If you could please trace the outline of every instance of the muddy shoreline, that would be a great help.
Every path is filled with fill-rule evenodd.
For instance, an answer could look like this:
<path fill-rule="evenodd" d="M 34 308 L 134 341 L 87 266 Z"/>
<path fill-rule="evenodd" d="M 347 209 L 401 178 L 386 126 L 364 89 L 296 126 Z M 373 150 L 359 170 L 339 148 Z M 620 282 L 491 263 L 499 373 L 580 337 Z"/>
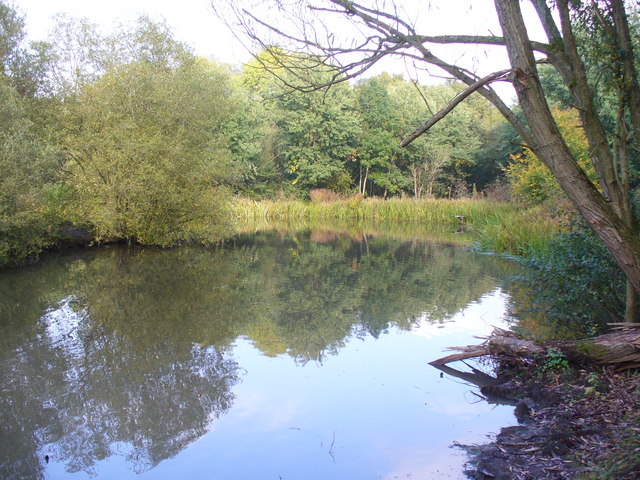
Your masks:
<path fill-rule="evenodd" d="M 513 404 L 518 425 L 503 428 L 491 443 L 480 445 L 456 445 L 468 452 L 470 457 L 465 474 L 472 480 L 539 480 L 543 479 L 626 480 L 640 479 L 640 375 L 638 371 L 616 372 L 612 369 L 589 367 L 576 368 L 565 364 L 550 365 L 548 358 L 526 360 L 497 356 L 492 359 L 497 375 L 492 382 L 484 381 L 480 388 L 481 394 L 490 401 Z"/>

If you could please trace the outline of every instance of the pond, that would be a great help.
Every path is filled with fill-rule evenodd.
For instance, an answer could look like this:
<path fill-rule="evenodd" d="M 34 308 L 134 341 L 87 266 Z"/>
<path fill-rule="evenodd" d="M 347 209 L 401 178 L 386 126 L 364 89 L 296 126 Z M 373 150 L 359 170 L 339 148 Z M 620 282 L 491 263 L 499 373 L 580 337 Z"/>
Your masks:
<path fill-rule="evenodd" d="M 415 479 L 461 478 L 466 456 L 452 443 L 483 443 L 486 436 L 515 421 L 512 408 L 483 402 L 472 387 L 427 365 L 449 346 L 469 344 L 507 320 L 509 296 L 504 281 L 513 266 L 504 259 L 471 253 L 461 246 L 440 240 L 401 240 L 365 235 L 355 237 L 319 229 L 309 232 L 244 235 L 225 247 L 162 250 L 113 246 L 49 256 L 36 265 L 0 273 L 0 347 L 1 401 L 0 478 L 196 479 Z"/>

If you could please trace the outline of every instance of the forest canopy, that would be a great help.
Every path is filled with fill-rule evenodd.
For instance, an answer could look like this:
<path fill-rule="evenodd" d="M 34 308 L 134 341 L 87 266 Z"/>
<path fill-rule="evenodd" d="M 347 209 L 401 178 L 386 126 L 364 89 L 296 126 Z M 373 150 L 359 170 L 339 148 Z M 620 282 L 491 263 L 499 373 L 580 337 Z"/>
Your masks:
<path fill-rule="evenodd" d="M 175 38 L 166 24 L 143 17 L 108 34 L 86 20 L 61 15 L 47 40 L 28 43 L 24 16 L 6 1 L 0 2 L 0 112 L 5 127 L 0 135 L 1 192 L 0 197 L 0 264 L 22 262 L 66 236 L 82 234 L 98 241 L 118 241 L 167 246 L 188 242 L 211 243 L 231 233 L 231 219 L 227 208 L 234 195 L 253 198 L 308 198 L 313 189 L 326 189 L 342 196 L 409 196 L 419 198 L 463 196 L 499 181 L 510 154 L 520 152 L 519 142 L 486 99 L 475 98 L 441 124 L 441 128 L 404 149 L 398 143 L 408 131 L 462 90 L 463 84 L 453 81 L 434 86 L 422 85 L 398 75 L 383 74 L 309 93 L 290 88 L 293 80 L 289 69 L 274 75 L 275 68 L 290 51 L 265 49 L 240 69 L 195 56 L 189 47 Z M 308 54 L 296 58 L 301 72 L 320 60 Z M 327 81 L 331 68 L 313 71 L 317 82 Z"/>
<path fill-rule="evenodd" d="M 60 15 L 48 39 L 28 43 L 24 15 L 4 0 L 0 4 L 1 39 L 0 108 L 5 127 L 0 137 L 2 171 L 0 201 L 0 264 L 19 263 L 68 237 L 167 246 L 191 242 L 209 244 L 233 233 L 230 207 L 238 196 L 255 199 L 310 198 L 313 192 L 327 192 L 325 198 L 369 197 L 454 198 L 474 195 L 536 203 L 561 200 L 565 196 L 545 162 L 541 161 L 535 144 L 523 143 L 518 126 L 525 112 L 512 108 L 515 123 L 504 119 L 501 105 L 474 92 L 433 128 L 404 147 L 399 146 L 409 133 L 461 95 L 467 98 L 468 84 L 464 76 L 429 85 L 388 73 L 357 77 L 320 52 L 263 45 L 252 60 L 238 68 L 195 56 L 188 45 L 175 38 L 167 25 L 144 16 L 107 34 L 86 20 Z M 590 141 L 561 74 L 549 65 L 542 65 L 539 78 L 565 140 L 592 182 L 603 186 L 601 172 L 591 164 Z M 595 57 L 613 52 L 585 52 L 588 75 L 598 77 L 598 111 L 611 138 L 620 121 L 615 106 L 616 86 L 594 68 Z M 592 19 L 586 17 L 576 20 L 578 36 Z M 630 149 L 630 166 L 635 165 L 635 150 Z M 636 16 L 629 19 L 633 30 L 637 28 Z"/>

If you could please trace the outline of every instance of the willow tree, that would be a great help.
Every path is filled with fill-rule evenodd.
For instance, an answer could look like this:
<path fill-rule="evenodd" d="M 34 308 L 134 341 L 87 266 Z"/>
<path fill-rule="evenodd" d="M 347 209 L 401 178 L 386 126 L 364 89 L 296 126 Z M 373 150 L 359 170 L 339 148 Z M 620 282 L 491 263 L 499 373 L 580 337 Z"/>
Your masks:
<path fill-rule="evenodd" d="M 79 78 L 77 91 L 69 89 L 61 119 L 62 170 L 74 196 L 67 213 L 75 222 L 88 224 L 97 239 L 107 241 L 124 240 L 137 243 L 167 246 L 192 241 L 208 243 L 225 236 L 229 230 L 227 186 L 234 179 L 225 127 L 236 110 L 230 76 L 223 68 L 194 56 L 167 37 L 168 33 L 143 19 L 139 28 L 119 39 L 119 44 L 128 54 L 123 58 L 114 56 L 96 66 L 106 70 L 93 82 L 85 76 Z"/>
<path fill-rule="evenodd" d="M 225 11 L 216 6 L 218 13 L 228 19 L 235 13 L 235 28 L 242 27 L 250 39 L 261 45 L 279 37 L 289 47 L 320 56 L 326 64 L 334 65 L 333 80 L 322 85 L 298 85 L 298 89 L 313 89 L 348 80 L 364 73 L 385 56 L 400 56 L 426 68 L 436 67 L 467 85 L 450 103 L 403 140 L 402 145 L 406 145 L 430 129 L 473 92 L 477 92 L 491 102 L 513 126 L 527 145 L 550 170 L 587 223 L 606 245 L 627 277 L 631 288 L 640 292 L 640 243 L 633 227 L 633 216 L 629 203 L 629 149 L 638 147 L 640 138 L 640 95 L 629 23 L 630 14 L 622 0 L 603 0 L 583 3 L 566 0 L 530 0 L 521 3 L 513 0 L 495 0 L 495 10 L 503 35 L 458 35 L 452 22 L 451 34 L 435 35 L 420 31 L 398 1 L 357 3 L 349 0 L 301 0 L 297 2 L 278 2 L 279 23 L 272 23 L 243 2 L 232 2 Z M 607 57 L 608 67 L 601 74 L 616 77 L 620 92 L 617 101 L 621 122 L 613 141 L 607 133 L 593 99 L 594 89 L 586 73 L 585 56 L 576 39 L 578 14 L 589 11 L 596 20 L 593 25 L 606 32 L 617 54 Z M 539 79 L 538 68 L 539 63 L 548 63 L 554 67 L 571 93 L 574 106 L 578 110 L 590 147 L 590 157 L 598 176 L 599 188 L 587 177 L 568 148 L 552 116 Z M 459 51 L 446 58 L 434 54 L 434 46 L 443 45 L 479 45 L 504 48 L 509 58 L 509 67 L 482 76 L 458 64 Z M 495 91 L 494 84 L 498 81 L 508 81 L 514 86 L 523 115 L 519 119 Z M 530 4 L 546 36 L 546 41 L 534 41 L 528 34 L 522 9 L 524 3 Z M 343 22 L 351 26 L 345 35 L 331 27 Z"/>

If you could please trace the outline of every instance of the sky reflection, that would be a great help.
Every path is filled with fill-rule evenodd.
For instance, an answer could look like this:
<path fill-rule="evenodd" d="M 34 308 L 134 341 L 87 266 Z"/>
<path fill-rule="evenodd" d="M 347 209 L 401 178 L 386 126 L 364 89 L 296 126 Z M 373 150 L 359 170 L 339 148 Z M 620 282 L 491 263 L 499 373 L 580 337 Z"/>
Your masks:
<path fill-rule="evenodd" d="M 74 256 L 54 256 L 38 265 L 0 275 L 0 381 L 0 413 L 4 433 L 0 441 L 0 477 L 46 479 L 139 479 L 212 478 L 228 480 L 270 479 L 279 480 L 408 478 L 417 479 L 462 478 L 463 453 L 449 447 L 455 442 L 483 442 L 486 435 L 514 421 L 511 407 L 495 407 L 479 400 L 472 387 L 429 366 L 428 362 L 443 355 L 445 347 L 467 344 L 505 323 L 508 295 L 503 289 L 504 261 L 470 254 L 460 247 L 431 243 L 368 239 L 366 243 L 338 236 L 328 244 L 318 244 L 301 234 L 295 238 L 265 235 L 247 238 L 228 248 L 170 250 L 109 248 Z"/>

